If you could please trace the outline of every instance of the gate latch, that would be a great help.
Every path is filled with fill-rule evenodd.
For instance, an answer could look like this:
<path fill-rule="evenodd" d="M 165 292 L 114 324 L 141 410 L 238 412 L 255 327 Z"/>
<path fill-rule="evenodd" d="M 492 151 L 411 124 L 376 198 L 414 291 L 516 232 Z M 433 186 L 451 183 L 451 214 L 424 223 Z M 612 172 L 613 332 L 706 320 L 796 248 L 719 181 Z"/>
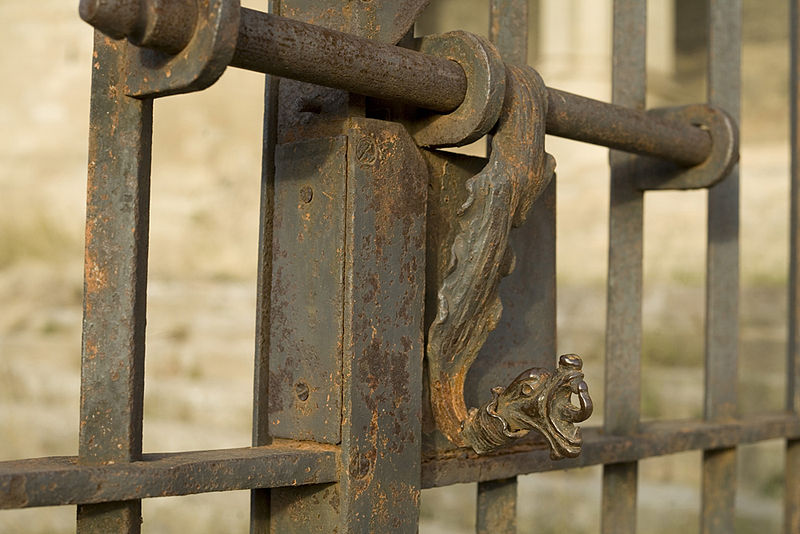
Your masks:
<path fill-rule="evenodd" d="M 492 130 L 491 152 L 487 165 L 477 174 L 455 187 L 466 188 L 466 199 L 458 208 L 434 207 L 449 212 L 450 231 L 429 233 L 434 250 L 450 250 L 449 260 L 429 283 L 436 284 L 436 313 L 429 327 L 426 353 L 433 416 L 439 430 L 456 446 L 471 447 L 480 455 L 489 452 L 537 430 L 549 441 L 552 459 L 578 456 L 582 443 L 580 429 L 574 424 L 585 420 L 592 414 L 593 406 L 583 374 L 581 359 L 575 355 L 561 356 L 555 371 L 538 368 L 528 369 L 506 386 L 492 388 L 492 399 L 479 408 L 467 409 L 464 397 L 464 385 L 467 373 L 500 317 L 502 308 L 498 293 L 498 283 L 514 269 L 514 254 L 509 245 L 509 232 L 523 223 L 532 205 L 554 176 L 555 159 L 545 152 L 544 142 L 548 100 L 546 87 L 537 72 L 531 68 L 492 62 L 492 75 L 473 82 L 470 78 L 474 71 L 466 68 L 468 87 L 480 88 L 482 94 L 499 94 L 503 97 L 498 119 Z M 486 57 L 493 57 L 491 45 L 483 44 Z M 487 78 L 494 81 L 496 88 L 485 87 Z M 452 196 L 446 195 L 442 202 L 452 202 Z M 577 396 L 577 405 L 572 403 L 573 396 Z"/>

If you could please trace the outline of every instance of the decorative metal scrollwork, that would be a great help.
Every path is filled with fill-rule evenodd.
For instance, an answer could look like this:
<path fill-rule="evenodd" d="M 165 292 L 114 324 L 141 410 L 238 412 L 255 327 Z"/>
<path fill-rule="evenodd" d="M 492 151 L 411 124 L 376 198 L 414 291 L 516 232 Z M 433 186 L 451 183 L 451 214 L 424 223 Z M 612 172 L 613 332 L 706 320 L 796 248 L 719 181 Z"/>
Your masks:
<path fill-rule="evenodd" d="M 592 402 L 581 370 L 582 362 L 576 355 L 562 356 L 555 372 L 537 368 L 528 369 L 507 387 L 493 388 L 493 399 L 478 409 L 467 410 L 464 398 L 464 384 L 467 373 L 491 331 L 495 328 L 502 312 L 498 291 L 498 283 L 514 269 L 514 254 L 508 245 L 509 231 L 523 223 L 532 204 L 554 176 L 555 160 L 544 149 L 547 98 L 546 87 L 536 71 L 530 68 L 506 65 L 505 97 L 501 114 L 493 133 L 490 158 L 485 168 L 466 182 L 468 197 L 457 212 L 450 260 L 437 294 L 437 313 L 428 330 L 427 355 L 433 416 L 438 427 L 455 445 L 472 447 L 480 455 L 502 446 L 536 429 L 550 442 L 552 458 L 578 456 L 581 445 L 580 429 L 574 425 L 588 418 L 592 411 Z M 579 407 L 571 403 L 572 395 L 578 395 Z"/>
<path fill-rule="evenodd" d="M 493 399 L 478 409 L 472 408 L 464 422 L 461 434 L 478 454 L 492 451 L 528 434 L 531 429 L 537 430 L 550 442 L 551 458 L 576 457 L 580 452 L 582 442 L 579 428 L 574 423 L 586 420 L 593 412 L 593 404 L 582 371 L 582 361 L 577 355 L 562 355 L 555 373 L 541 368 L 532 368 L 523 372 L 507 387 L 496 387 L 492 389 Z M 573 394 L 577 395 L 580 405 L 576 407 L 570 402 Z"/>

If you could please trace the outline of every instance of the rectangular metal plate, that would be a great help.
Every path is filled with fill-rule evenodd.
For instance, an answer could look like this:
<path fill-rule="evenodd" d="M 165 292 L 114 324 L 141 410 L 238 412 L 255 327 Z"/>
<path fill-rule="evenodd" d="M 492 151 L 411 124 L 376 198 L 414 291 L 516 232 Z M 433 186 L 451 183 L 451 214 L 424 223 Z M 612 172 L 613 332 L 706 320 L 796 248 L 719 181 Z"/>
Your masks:
<path fill-rule="evenodd" d="M 272 491 L 271 520 L 272 532 L 416 532 L 420 491 L 420 420 L 422 385 L 425 261 L 425 218 L 427 171 L 415 145 L 400 124 L 352 117 L 337 126 L 346 135 L 327 147 L 332 153 L 323 165 L 318 156 L 305 155 L 302 165 L 318 166 L 324 174 L 335 168 L 342 183 L 336 194 L 346 190 L 347 202 L 334 207 L 345 221 L 344 274 L 337 286 L 345 292 L 342 308 L 341 294 L 337 292 L 336 313 L 343 331 L 340 359 L 342 365 L 342 430 L 340 483 L 322 488 L 281 488 Z M 347 165 L 340 168 L 343 145 L 340 140 L 346 139 Z M 285 206 L 275 212 L 286 213 Z"/>
<path fill-rule="evenodd" d="M 347 137 L 337 136 L 280 145 L 276 150 L 275 203 L 273 255 L 273 289 L 271 307 L 269 406 L 273 436 L 327 443 L 340 443 L 340 430 L 342 367 L 342 333 L 345 189 Z"/>
<path fill-rule="evenodd" d="M 367 119 L 350 119 L 348 159 L 347 246 L 345 288 L 345 319 L 344 414 L 349 424 L 343 431 L 343 464 L 348 476 L 343 477 L 345 514 L 348 532 L 376 532 L 415 533 L 417 529 L 420 484 L 422 368 L 424 350 L 425 222 L 427 171 L 418 149 L 400 124 Z"/>

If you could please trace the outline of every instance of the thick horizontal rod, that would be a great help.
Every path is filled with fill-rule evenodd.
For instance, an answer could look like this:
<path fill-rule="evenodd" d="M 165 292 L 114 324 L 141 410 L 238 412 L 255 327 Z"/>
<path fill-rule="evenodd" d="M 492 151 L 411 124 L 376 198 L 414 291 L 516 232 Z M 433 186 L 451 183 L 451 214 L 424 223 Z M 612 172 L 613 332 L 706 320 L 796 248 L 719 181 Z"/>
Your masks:
<path fill-rule="evenodd" d="M 693 166 L 705 161 L 711 152 L 711 138 L 707 131 L 691 124 L 658 118 L 639 110 L 603 102 L 552 88 L 548 88 L 548 108 L 546 122 L 546 132 L 552 135 L 670 161 L 685 166 Z"/>
<path fill-rule="evenodd" d="M 273 445 L 261 447 L 144 455 L 141 461 L 92 466 L 79 464 L 77 457 L 52 457 L 0 462 L 0 509 L 122 501 L 152 497 L 184 495 L 199 493 L 301 485 L 333 482 L 337 480 L 337 447 L 284 440 L 276 440 Z"/>
<path fill-rule="evenodd" d="M 638 433 L 625 436 L 607 435 L 598 428 L 583 429 L 584 442 L 580 457 L 554 461 L 550 459 L 548 446 L 542 442 L 526 442 L 495 456 L 479 456 L 458 449 L 453 456 L 424 460 L 422 466 L 422 488 L 438 487 L 452 484 L 502 479 L 517 475 L 595 465 L 637 461 L 642 459 L 694 450 L 712 450 L 778 438 L 793 439 L 800 438 L 800 417 L 790 413 L 779 413 L 754 416 L 728 422 L 682 421 L 660 421 L 641 423 Z"/>
<path fill-rule="evenodd" d="M 231 66 L 346 90 L 350 92 L 397 101 L 441 112 L 452 111 L 463 101 L 467 85 L 464 71 L 456 62 L 314 25 L 249 9 L 242 8 L 238 40 Z"/>
<path fill-rule="evenodd" d="M 455 62 L 396 46 L 242 7 L 237 43 L 231 66 L 336 88 L 363 95 L 398 101 L 440 112 L 453 111 L 463 100 L 468 87 L 463 69 Z M 667 160 L 686 166 L 702 163 L 711 152 L 711 139 L 707 132 L 691 124 L 654 117 L 643 111 L 625 108 L 549 88 L 549 106 L 546 121 L 549 134 Z M 118 38 L 122 34 L 137 41 L 140 31 L 119 14 L 127 9 L 139 17 L 158 16 L 158 10 L 140 8 L 140 0 L 81 0 L 81 16 L 101 31 Z M 144 45 L 169 51 L 185 37 L 185 28 L 168 26 L 172 31 L 164 31 L 163 46 L 151 39 Z M 185 25 L 194 25 L 195 14 L 187 9 L 186 17 L 174 17 Z"/>
<path fill-rule="evenodd" d="M 453 61 L 386 44 L 290 19 L 248 9 L 242 9 L 238 42 L 231 66 L 346 90 L 350 92 L 399 101 L 441 112 L 452 111 L 462 102 L 467 89 L 467 82 L 462 68 Z M 547 133 L 558 136 L 668 160 L 687 166 L 702 163 L 711 152 L 711 140 L 708 133 L 693 125 L 660 119 L 641 111 L 605 103 L 548 87 Z"/>

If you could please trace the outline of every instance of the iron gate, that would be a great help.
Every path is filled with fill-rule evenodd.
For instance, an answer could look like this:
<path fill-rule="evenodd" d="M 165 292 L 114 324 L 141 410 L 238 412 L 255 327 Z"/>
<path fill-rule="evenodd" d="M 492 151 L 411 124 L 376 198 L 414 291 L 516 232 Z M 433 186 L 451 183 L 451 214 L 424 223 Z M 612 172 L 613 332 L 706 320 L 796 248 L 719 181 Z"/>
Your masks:
<path fill-rule="evenodd" d="M 526 0 L 491 0 L 490 42 L 462 31 L 414 40 L 409 30 L 428 0 L 273 1 L 269 14 L 240 8 L 235 0 L 83 0 L 80 15 L 95 26 L 85 260 L 80 446 L 78 455 L 0 463 L 0 508 L 78 504 L 78 532 L 139 532 L 142 498 L 251 489 L 251 532 L 416 532 L 420 489 L 478 481 L 478 532 L 515 532 L 516 475 L 590 465 L 604 465 L 602 532 L 635 532 L 638 460 L 690 450 L 703 450 L 702 532 L 733 533 L 736 445 L 777 438 L 787 440 L 785 533 L 800 533 L 800 330 L 798 326 L 798 190 L 798 2 L 792 2 L 792 174 L 790 321 L 786 412 L 736 416 L 739 225 L 738 146 L 740 1 L 710 0 L 708 105 L 645 111 L 645 0 L 614 1 L 613 105 L 546 87 L 527 64 Z M 145 455 L 141 451 L 150 156 L 153 98 L 205 89 L 230 65 L 268 74 L 265 114 L 252 448 Z M 709 188 L 704 420 L 639 422 L 644 191 Z M 579 357 L 562 355 L 555 370 L 555 230 L 553 161 L 544 151 L 544 132 L 612 148 L 604 426 L 574 430 L 593 411 Z M 471 141 L 490 134 L 490 158 L 475 158 L 434 150 Z M 525 222 L 525 236 L 508 231 Z"/>

